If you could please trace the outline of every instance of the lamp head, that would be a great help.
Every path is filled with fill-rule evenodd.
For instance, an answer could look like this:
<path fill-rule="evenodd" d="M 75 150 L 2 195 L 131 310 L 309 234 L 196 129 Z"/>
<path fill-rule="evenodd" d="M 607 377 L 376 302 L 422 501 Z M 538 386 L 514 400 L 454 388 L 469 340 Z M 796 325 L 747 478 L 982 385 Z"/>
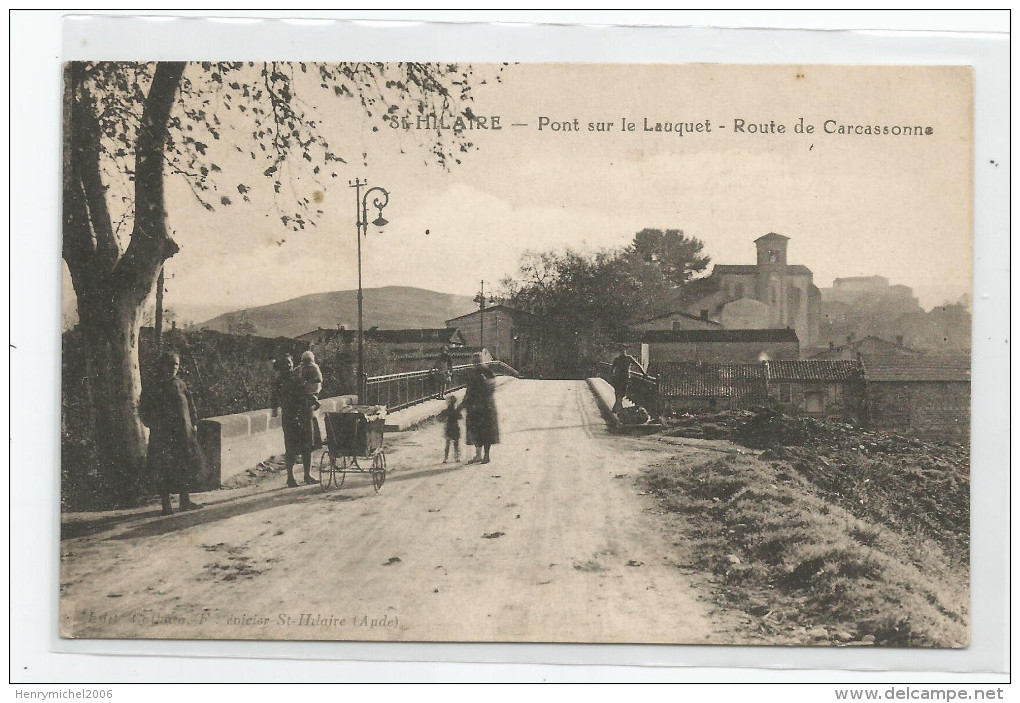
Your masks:
<path fill-rule="evenodd" d="M 383 227 L 388 224 L 388 221 L 383 217 L 381 213 L 381 208 L 379 215 L 372 223 L 375 227 Z"/>

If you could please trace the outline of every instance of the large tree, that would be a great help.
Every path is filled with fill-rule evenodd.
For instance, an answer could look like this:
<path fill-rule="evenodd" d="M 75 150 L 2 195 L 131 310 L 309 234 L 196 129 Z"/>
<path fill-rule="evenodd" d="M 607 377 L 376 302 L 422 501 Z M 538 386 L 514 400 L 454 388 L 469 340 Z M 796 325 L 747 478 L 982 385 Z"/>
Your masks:
<path fill-rule="evenodd" d="M 680 229 L 663 229 L 645 228 L 636 234 L 632 243 L 626 250 L 626 254 L 633 259 L 659 270 L 665 280 L 674 286 L 680 287 L 707 268 L 709 257 L 703 253 L 703 243 L 700 239 L 688 236 Z"/>
<path fill-rule="evenodd" d="M 168 229 L 167 178 L 183 178 L 207 211 L 252 199 L 257 188 L 265 191 L 283 226 L 296 230 L 314 225 L 319 211 L 314 199 L 295 194 L 294 178 L 311 178 L 324 193 L 346 162 L 340 148 L 324 138 L 323 119 L 314 105 L 326 98 L 357 107 L 361 120 L 377 131 L 390 120 L 434 113 L 473 118 L 469 109 L 471 69 L 452 64 L 304 63 L 73 63 L 66 64 L 64 75 L 63 254 L 75 292 L 85 356 L 85 377 L 101 474 L 112 503 L 123 504 L 136 500 L 146 445 L 137 409 L 141 386 L 137 347 L 142 314 L 164 262 L 180 249 Z M 445 167 L 459 162 L 459 155 L 473 147 L 463 132 L 435 131 L 421 141 L 430 159 Z M 225 170 L 215 157 L 228 151 L 246 158 L 248 178 L 224 182 Z"/>

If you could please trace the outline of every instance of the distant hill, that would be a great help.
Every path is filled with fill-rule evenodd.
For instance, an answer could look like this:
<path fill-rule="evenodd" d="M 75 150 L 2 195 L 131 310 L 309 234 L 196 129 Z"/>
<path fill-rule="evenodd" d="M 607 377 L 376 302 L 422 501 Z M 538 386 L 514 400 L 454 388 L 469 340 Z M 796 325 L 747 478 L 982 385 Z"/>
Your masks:
<path fill-rule="evenodd" d="M 250 333 L 268 337 L 283 336 L 291 337 L 321 328 L 335 328 L 339 323 L 350 329 L 357 328 L 357 290 L 349 290 L 307 295 L 276 303 L 221 314 L 195 326 L 225 332 L 246 327 L 249 321 L 253 327 Z M 367 330 L 373 326 L 384 329 L 436 328 L 445 326 L 445 321 L 472 311 L 476 307 L 470 296 L 446 294 L 412 287 L 390 286 L 364 290 L 364 325 Z"/>

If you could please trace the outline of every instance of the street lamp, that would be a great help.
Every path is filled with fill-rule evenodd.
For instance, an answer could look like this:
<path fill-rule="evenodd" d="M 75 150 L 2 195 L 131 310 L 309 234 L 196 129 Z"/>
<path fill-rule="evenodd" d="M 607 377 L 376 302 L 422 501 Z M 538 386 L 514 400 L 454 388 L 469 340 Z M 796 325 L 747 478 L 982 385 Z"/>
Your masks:
<path fill-rule="evenodd" d="M 359 179 L 349 181 L 349 185 L 356 190 L 356 220 L 358 267 L 358 350 L 357 383 L 358 400 L 359 404 L 365 404 L 367 388 L 364 364 L 363 291 L 362 268 L 362 246 L 361 241 L 363 236 L 367 237 L 368 229 L 368 204 L 371 195 L 372 206 L 378 210 L 378 216 L 370 223 L 380 228 L 389 223 L 381 214 L 388 203 L 389 197 L 388 191 L 381 187 L 377 186 L 367 189 L 362 196 L 362 187 L 366 187 L 368 183 Z"/>

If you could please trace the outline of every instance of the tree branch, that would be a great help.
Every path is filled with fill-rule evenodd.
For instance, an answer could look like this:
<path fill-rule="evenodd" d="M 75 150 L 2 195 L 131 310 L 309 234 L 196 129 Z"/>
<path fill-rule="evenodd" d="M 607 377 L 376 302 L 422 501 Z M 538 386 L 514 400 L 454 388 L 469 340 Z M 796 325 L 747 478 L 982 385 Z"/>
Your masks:
<path fill-rule="evenodd" d="M 75 97 L 81 85 L 84 67 L 81 63 L 67 63 L 64 69 L 63 120 L 63 139 L 62 188 L 63 192 L 62 213 L 62 255 L 74 279 L 85 275 L 92 269 L 95 246 L 92 237 L 85 197 L 73 154 L 76 135 L 74 112 Z"/>
<path fill-rule="evenodd" d="M 96 243 L 95 267 L 100 275 L 108 274 L 116 264 L 121 252 L 114 234 L 112 220 L 106 199 L 106 189 L 100 170 L 101 135 L 99 122 L 92 107 L 93 102 L 88 92 L 83 89 L 80 97 L 74 104 L 75 146 L 72 153 L 73 166 L 80 181 L 88 211 L 88 217 Z"/>
<path fill-rule="evenodd" d="M 150 293 L 163 262 L 175 254 L 179 248 L 167 233 L 164 194 L 164 149 L 167 138 L 167 125 L 185 66 L 185 62 L 160 62 L 156 68 L 143 109 L 141 124 L 137 136 L 135 156 L 135 220 L 130 242 L 115 272 L 118 294 L 127 296 L 140 304 Z"/>

